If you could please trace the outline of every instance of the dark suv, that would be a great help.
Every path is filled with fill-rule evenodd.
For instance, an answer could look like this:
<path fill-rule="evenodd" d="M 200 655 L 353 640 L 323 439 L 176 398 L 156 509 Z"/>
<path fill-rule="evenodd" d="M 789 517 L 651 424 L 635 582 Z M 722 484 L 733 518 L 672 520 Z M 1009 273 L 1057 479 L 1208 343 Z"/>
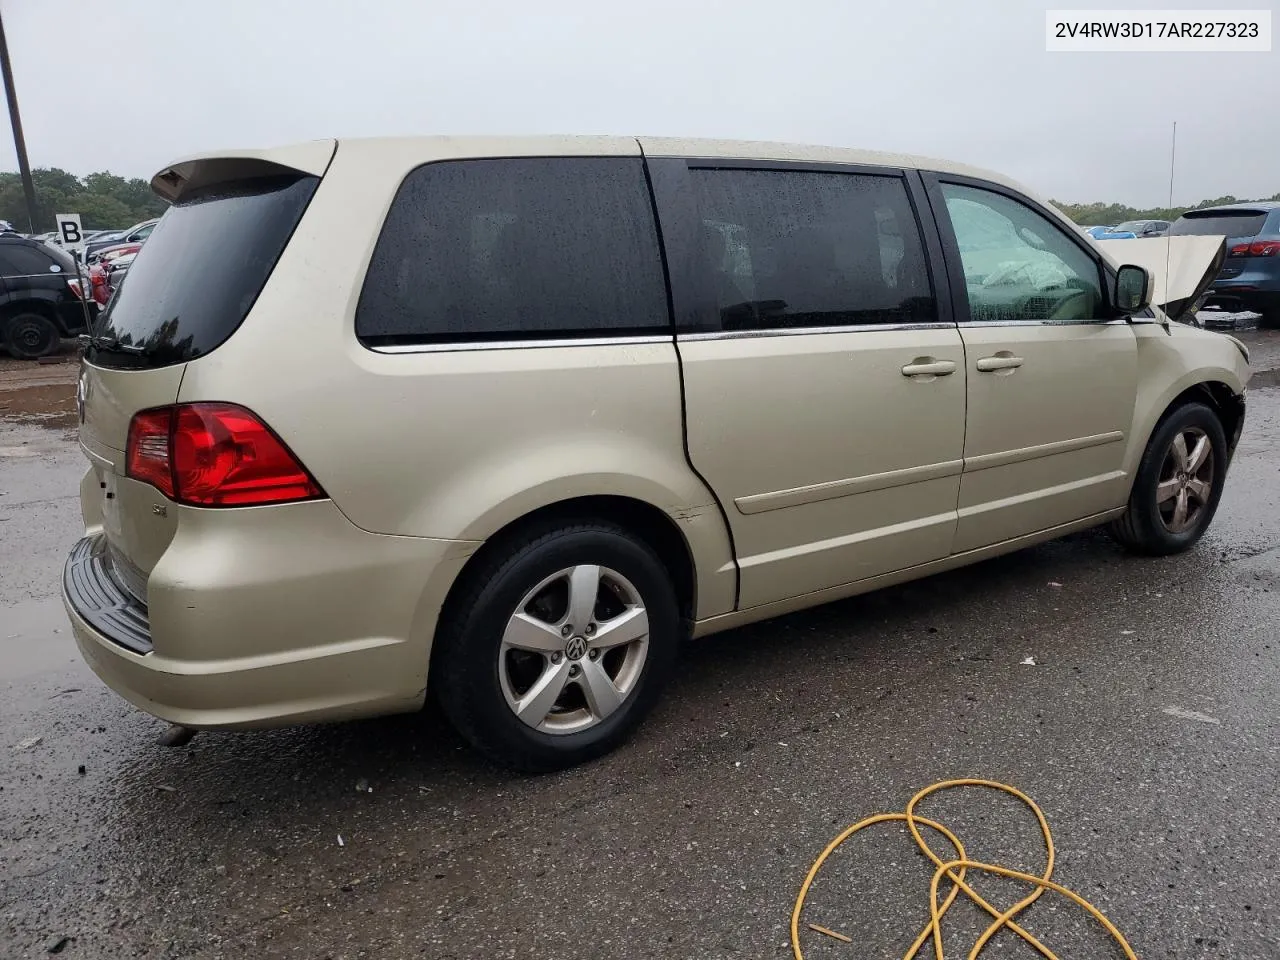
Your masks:
<path fill-rule="evenodd" d="M 1261 313 L 1266 326 L 1280 326 L 1280 202 L 1267 201 L 1206 208 L 1185 212 L 1170 228 L 1169 235 L 1221 235 L 1226 237 L 1227 257 L 1219 274 L 1209 290 L 1206 305 Z"/>
<path fill-rule="evenodd" d="M 98 306 L 92 302 L 86 305 L 81 298 L 82 284 L 77 278 L 76 266 L 70 255 L 55 247 L 23 238 L 0 236 L 0 341 L 13 356 L 24 359 L 35 359 L 56 352 L 61 338 L 73 336 L 86 331 L 86 316 L 91 323 Z"/>

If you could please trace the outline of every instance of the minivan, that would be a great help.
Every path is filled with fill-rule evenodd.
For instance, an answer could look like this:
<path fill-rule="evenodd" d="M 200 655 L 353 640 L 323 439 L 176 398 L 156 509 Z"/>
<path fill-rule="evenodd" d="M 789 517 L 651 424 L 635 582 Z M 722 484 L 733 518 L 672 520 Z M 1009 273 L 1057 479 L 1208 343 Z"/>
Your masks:
<path fill-rule="evenodd" d="M 841 149 L 674 139 L 428 137 L 312 142 L 286 148 L 210 154 L 171 164 L 151 181 L 170 205 L 88 340 L 79 383 L 85 534 L 66 562 L 63 595 L 83 657 L 106 683 L 143 710 L 189 728 L 252 728 L 418 710 L 430 694 L 469 743 L 500 763 L 537 772 L 581 762 L 617 746 L 655 702 L 685 640 L 981 560 L 1104 523 L 1135 553 L 1168 554 L 1191 547 L 1212 520 L 1244 418 L 1248 352 L 1237 340 L 1175 321 L 1152 302 L 1153 274 L 1113 260 L 1057 210 L 1003 177 L 950 163 Z"/>

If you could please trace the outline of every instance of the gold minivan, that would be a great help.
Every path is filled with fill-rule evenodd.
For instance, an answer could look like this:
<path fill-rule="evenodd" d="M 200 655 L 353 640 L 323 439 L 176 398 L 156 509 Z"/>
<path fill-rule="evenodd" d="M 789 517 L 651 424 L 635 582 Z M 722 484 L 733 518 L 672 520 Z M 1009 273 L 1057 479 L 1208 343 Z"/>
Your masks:
<path fill-rule="evenodd" d="M 106 683 L 142 709 L 188 728 L 248 728 L 418 710 L 430 690 L 460 733 L 492 759 L 537 771 L 578 763 L 617 746 L 657 699 L 683 640 L 952 568 L 1105 522 L 1136 553 L 1167 554 L 1191 547 L 1212 520 L 1243 420 L 1248 354 L 1239 342 L 1179 321 L 1217 273 L 1213 261 L 1175 303 L 1157 271 L 1111 260 L 1135 240 L 1096 245 L 1059 212 L 1005 178 L 951 163 L 830 148 L 664 139 L 438 137 L 313 142 L 275 150 L 222 152 L 173 163 L 152 180 L 170 206 L 87 341 L 78 390 L 85 532 L 64 568 L 65 601 L 83 657 Z"/>

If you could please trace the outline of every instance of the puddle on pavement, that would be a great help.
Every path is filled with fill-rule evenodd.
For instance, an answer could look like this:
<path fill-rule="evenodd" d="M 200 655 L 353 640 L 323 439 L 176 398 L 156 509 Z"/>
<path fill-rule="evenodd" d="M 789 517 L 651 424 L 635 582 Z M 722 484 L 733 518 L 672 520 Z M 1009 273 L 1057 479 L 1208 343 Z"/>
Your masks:
<path fill-rule="evenodd" d="M 70 430 L 77 426 L 78 418 L 76 409 L 74 384 L 59 383 L 23 387 L 0 391 L 0 420 L 35 425 L 52 430 Z"/>
<path fill-rule="evenodd" d="M 1248 385 L 1250 389 L 1257 389 L 1280 386 L 1280 369 L 1267 369 L 1255 372 L 1251 378 Z"/>

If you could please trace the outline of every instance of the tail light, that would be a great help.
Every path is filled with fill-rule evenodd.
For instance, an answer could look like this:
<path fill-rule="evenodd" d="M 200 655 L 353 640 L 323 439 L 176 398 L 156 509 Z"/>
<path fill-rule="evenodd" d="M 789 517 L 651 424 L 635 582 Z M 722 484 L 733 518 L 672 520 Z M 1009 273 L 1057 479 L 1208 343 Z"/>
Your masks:
<path fill-rule="evenodd" d="M 145 410 L 135 415 L 130 423 L 126 455 L 126 473 L 130 477 L 153 485 L 170 499 L 183 504 L 206 507 L 268 505 L 324 498 L 324 492 L 283 442 L 251 411 L 230 403 L 195 403 Z"/>
<path fill-rule="evenodd" d="M 1236 257 L 1257 257 L 1280 256 L 1280 240 L 1256 240 L 1251 242 L 1238 244 L 1231 247 L 1229 251 L 1229 256 Z"/>
<path fill-rule="evenodd" d="M 85 299 L 83 286 L 80 280 L 75 278 L 66 280 L 67 286 L 78 299 Z"/>

